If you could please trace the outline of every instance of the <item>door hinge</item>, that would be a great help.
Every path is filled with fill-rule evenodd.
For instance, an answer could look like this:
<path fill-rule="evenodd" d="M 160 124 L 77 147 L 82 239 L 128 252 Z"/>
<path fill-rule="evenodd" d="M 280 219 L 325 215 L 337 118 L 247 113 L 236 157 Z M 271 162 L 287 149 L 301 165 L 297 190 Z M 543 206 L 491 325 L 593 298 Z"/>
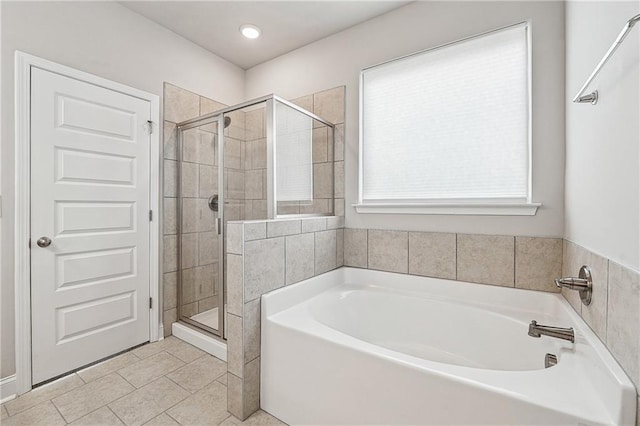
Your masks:
<path fill-rule="evenodd" d="M 153 122 L 151 120 L 147 120 L 147 129 L 149 134 L 152 134 L 153 132 Z"/>
<path fill-rule="evenodd" d="M 152 300 L 153 300 L 150 296 L 149 301 L 149 309 L 152 309 L 153 305 Z"/>
<path fill-rule="evenodd" d="M 149 210 L 149 221 L 151 222 L 153 219 L 153 211 L 151 210 Z"/>

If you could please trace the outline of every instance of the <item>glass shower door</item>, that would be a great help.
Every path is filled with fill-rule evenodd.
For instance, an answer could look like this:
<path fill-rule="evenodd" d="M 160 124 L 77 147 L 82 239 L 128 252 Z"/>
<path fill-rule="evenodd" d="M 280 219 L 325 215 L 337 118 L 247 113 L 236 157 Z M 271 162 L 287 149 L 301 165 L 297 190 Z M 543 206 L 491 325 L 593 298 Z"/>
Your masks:
<path fill-rule="evenodd" d="M 224 303 L 222 274 L 223 270 L 222 258 L 223 230 L 221 225 L 223 212 L 223 195 L 220 187 L 222 162 L 219 154 L 218 121 L 216 117 L 179 129 L 178 136 L 178 159 L 179 175 L 178 198 L 178 232 L 179 236 L 178 253 L 179 270 L 178 279 L 178 316 L 181 321 L 221 337 L 224 319 L 223 310 Z"/>

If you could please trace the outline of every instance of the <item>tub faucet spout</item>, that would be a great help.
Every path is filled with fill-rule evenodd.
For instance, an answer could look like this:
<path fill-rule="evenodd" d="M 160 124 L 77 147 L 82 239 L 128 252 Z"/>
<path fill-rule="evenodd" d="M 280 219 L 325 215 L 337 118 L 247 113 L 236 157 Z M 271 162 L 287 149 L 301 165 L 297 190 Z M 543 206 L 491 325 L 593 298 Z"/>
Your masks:
<path fill-rule="evenodd" d="M 538 325 L 536 320 L 532 320 L 529 326 L 528 336 L 539 338 L 543 335 L 570 341 L 573 343 L 575 341 L 575 337 L 573 328 L 566 328 Z"/>

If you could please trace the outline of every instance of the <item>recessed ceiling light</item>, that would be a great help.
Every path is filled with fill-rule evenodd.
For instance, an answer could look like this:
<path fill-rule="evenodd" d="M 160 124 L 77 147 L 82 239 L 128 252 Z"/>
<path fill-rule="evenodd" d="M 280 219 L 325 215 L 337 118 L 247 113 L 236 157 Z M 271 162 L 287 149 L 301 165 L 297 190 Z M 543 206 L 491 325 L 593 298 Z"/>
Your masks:
<path fill-rule="evenodd" d="M 254 39 L 259 37 L 261 33 L 261 31 L 257 26 L 249 24 L 244 24 L 240 26 L 240 31 L 245 37 L 250 39 Z"/>

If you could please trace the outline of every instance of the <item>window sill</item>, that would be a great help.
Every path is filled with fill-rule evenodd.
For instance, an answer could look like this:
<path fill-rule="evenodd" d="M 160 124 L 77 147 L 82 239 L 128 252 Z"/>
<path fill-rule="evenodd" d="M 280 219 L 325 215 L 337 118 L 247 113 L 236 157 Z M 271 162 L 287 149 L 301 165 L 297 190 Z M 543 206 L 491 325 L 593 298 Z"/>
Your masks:
<path fill-rule="evenodd" d="M 451 204 L 382 204 L 365 203 L 367 204 L 354 204 L 357 213 L 372 214 L 408 214 L 431 215 L 484 215 L 507 216 L 532 216 L 536 214 L 537 210 L 541 205 L 540 203 L 509 203 L 501 204 L 497 203 L 487 204 L 463 204 L 459 203 Z"/>

